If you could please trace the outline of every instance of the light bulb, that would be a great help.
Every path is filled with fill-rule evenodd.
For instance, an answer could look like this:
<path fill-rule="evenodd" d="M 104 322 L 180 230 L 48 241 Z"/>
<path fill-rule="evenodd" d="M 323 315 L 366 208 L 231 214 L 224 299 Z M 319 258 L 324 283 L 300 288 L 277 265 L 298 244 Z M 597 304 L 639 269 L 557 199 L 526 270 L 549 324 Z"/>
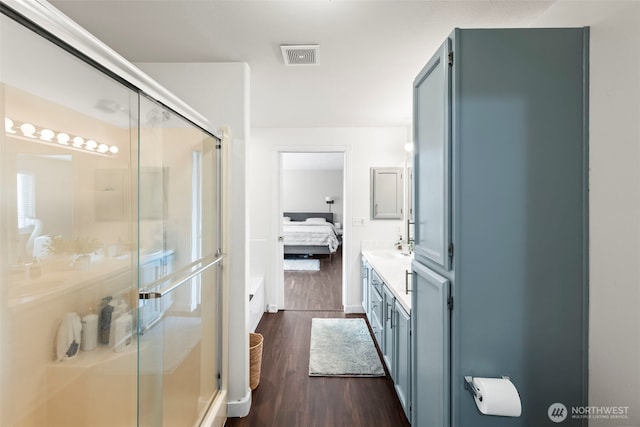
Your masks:
<path fill-rule="evenodd" d="M 11 134 L 15 134 L 16 132 L 13 128 L 14 124 L 13 120 L 7 117 L 6 116 L 4 121 L 5 125 L 5 132 Z"/>
<path fill-rule="evenodd" d="M 405 151 L 409 152 L 413 152 L 414 148 L 414 146 L 413 142 L 409 142 L 404 145 L 404 147 Z"/>
<path fill-rule="evenodd" d="M 109 147 L 105 144 L 100 144 L 97 149 L 98 152 L 100 153 L 104 153 L 108 151 L 109 149 Z"/>
<path fill-rule="evenodd" d="M 29 123 L 25 122 L 20 127 L 20 129 L 25 137 L 34 138 L 36 138 L 34 134 L 36 130 L 35 126 Z"/>
<path fill-rule="evenodd" d="M 57 139 L 58 143 L 64 145 L 68 145 L 69 139 L 70 141 L 70 136 L 67 134 L 62 132 L 57 135 Z"/>
<path fill-rule="evenodd" d="M 109 150 L 112 154 L 115 154 L 119 152 L 119 148 L 116 146 L 114 145 L 110 147 Z"/>
<path fill-rule="evenodd" d="M 55 132 L 51 131 L 53 130 L 47 129 L 45 128 L 40 131 L 40 139 L 47 142 L 51 142 L 53 137 L 55 136 Z"/>
<path fill-rule="evenodd" d="M 97 143 L 93 140 L 87 140 L 85 146 L 86 149 L 92 151 L 97 147 Z"/>
<path fill-rule="evenodd" d="M 84 139 L 81 137 L 78 136 L 74 137 L 72 141 L 73 141 L 73 146 L 76 147 L 81 147 L 84 143 Z"/>

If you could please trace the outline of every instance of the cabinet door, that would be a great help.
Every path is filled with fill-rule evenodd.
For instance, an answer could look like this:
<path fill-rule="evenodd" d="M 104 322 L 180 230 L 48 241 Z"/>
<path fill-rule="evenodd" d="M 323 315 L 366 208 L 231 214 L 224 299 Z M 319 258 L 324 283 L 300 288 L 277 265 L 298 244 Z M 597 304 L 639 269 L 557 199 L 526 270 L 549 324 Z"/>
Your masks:
<path fill-rule="evenodd" d="M 396 373 L 394 378 L 396 391 L 403 408 L 408 419 L 411 419 L 410 409 L 411 405 L 410 391 L 411 353 L 410 315 L 404 310 L 400 304 L 396 300 L 394 313 L 395 317 L 394 325 L 395 345 L 395 353 L 394 360 Z"/>
<path fill-rule="evenodd" d="M 414 83 L 414 129 L 415 151 L 414 175 L 415 197 L 415 252 L 418 257 L 425 257 L 448 270 L 450 266 L 450 221 L 451 191 L 450 187 L 451 127 L 451 72 L 448 60 L 451 43 L 447 40 L 419 74 Z"/>
<path fill-rule="evenodd" d="M 393 380 L 395 378 L 394 353 L 394 318 L 395 298 L 385 284 L 383 287 L 383 310 L 382 314 L 383 338 L 382 352 L 384 361 Z"/>
<path fill-rule="evenodd" d="M 382 297 L 374 287 L 370 287 L 370 302 L 371 314 L 369 320 L 377 343 L 381 350 L 383 346 L 383 329 L 381 318 L 381 309 L 383 306 L 383 302 Z"/>
<path fill-rule="evenodd" d="M 365 258 L 363 256 L 362 260 L 361 271 L 361 280 L 362 284 L 361 288 L 362 292 L 362 307 L 368 318 L 370 317 L 369 296 L 369 278 L 370 274 L 369 269 L 370 268 Z"/>
<path fill-rule="evenodd" d="M 413 266 L 413 282 L 411 323 L 412 339 L 411 343 L 412 361 L 411 379 L 412 391 L 412 426 L 448 426 L 450 417 L 450 312 L 448 307 L 449 281 L 414 261 Z"/>

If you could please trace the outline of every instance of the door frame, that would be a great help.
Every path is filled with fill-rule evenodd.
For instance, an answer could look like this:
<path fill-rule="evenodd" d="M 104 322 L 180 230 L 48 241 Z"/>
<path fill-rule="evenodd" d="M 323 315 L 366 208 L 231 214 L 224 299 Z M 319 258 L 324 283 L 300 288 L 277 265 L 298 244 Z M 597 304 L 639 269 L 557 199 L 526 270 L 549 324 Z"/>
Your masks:
<path fill-rule="evenodd" d="M 292 146 L 278 146 L 273 149 L 272 160 L 274 167 L 273 185 L 275 202 L 273 211 L 272 232 L 274 246 L 272 264 L 275 268 L 275 275 L 276 307 L 270 307 L 269 311 L 284 310 L 284 268 L 283 264 L 284 254 L 284 244 L 278 240 L 282 234 L 283 199 L 282 190 L 282 155 L 288 153 L 343 153 L 343 217 L 342 222 L 343 228 L 342 251 L 343 264 L 341 282 L 343 311 L 347 311 L 347 286 L 348 267 L 345 258 L 351 246 L 351 223 L 350 218 L 351 208 L 350 204 L 351 196 L 347 183 L 351 182 L 351 161 L 349 148 L 345 145 L 331 146 L 319 146 L 296 145 Z"/>

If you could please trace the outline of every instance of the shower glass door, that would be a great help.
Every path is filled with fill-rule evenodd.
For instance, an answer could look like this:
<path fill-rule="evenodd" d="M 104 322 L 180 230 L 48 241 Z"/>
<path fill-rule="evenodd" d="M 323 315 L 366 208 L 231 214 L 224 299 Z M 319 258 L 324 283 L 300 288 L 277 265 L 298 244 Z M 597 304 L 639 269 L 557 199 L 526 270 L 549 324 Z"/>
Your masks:
<path fill-rule="evenodd" d="M 5 15 L 0 13 L 0 115 L 4 122 L 0 140 L 0 427 L 135 426 L 137 417 L 137 348 L 132 330 L 137 299 L 137 225 L 132 214 L 132 153 L 137 153 L 138 94 Z M 118 310 L 108 319 L 100 315 L 107 306 Z"/>
<path fill-rule="evenodd" d="M 219 204 L 218 187 L 219 159 L 216 140 L 187 121 L 150 99 L 141 97 L 139 184 L 138 192 L 140 297 L 138 315 L 140 380 L 139 384 L 140 426 L 192 426 L 198 424 L 218 390 L 218 351 L 217 346 L 219 275 Z"/>
<path fill-rule="evenodd" d="M 28 22 L 0 2 L 0 115 L 4 123 L 0 136 L 0 427 L 197 427 L 219 390 L 220 291 L 219 282 L 220 243 L 219 141 L 167 107 L 141 94 L 140 90 Z"/>

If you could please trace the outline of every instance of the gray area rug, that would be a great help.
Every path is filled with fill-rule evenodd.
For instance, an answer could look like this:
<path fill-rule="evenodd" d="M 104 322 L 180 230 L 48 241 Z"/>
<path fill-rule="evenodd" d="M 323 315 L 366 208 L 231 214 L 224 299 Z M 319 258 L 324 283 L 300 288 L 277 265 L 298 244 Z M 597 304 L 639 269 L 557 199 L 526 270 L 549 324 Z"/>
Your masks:
<path fill-rule="evenodd" d="M 283 268 L 287 271 L 320 271 L 320 260 L 316 259 L 284 259 Z"/>
<path fill-rule="evenodd" d="M 385 373 L 375 346 L 364 319 L 360 318 L 337 319 L 333 318 L 312 318 L 310 353 L 309 376 L 373 377 L 385 376 Z"/>

